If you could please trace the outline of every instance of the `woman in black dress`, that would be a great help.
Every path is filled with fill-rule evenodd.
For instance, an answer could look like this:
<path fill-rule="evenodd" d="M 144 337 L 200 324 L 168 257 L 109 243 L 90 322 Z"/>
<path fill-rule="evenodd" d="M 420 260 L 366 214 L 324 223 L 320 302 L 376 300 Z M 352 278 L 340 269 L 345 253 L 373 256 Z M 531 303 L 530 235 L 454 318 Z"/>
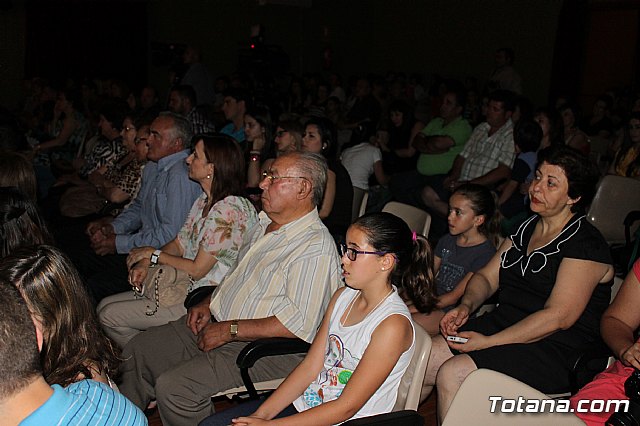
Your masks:
<path fill-rule="evenodd" d="M 599 171 L 586 157 L 572 148 L 562 146 L 541 151 L 535 178 L 529 189 L 530 207 L 535 214 L 521 225 L 515 234 L 506 239 L 492 260 L 471 279 L 459 305 L 444 316 L 440 324 L 441 336 L 435 337 L 425 383 L 438 386 L 438 417 L 443 419 L 457 390 L 468 374 L 479 368 L 491 369 L 511 376 L 545 393 L 555 393 L 569 390 L 569 357 L 582 348 L 599 339 L 599 321 L 609 302 L 610 286 L 614 273 L 607 244 L 597 229 L 586 220 L 583 209 L 593 199 Z M 476 319 L 469 319 L 470 314 L 499 289 L 499 304 L 495 310 Z M 456 343 L 446 340 L 450 335 L 468 339 L 467 343 Z"/>

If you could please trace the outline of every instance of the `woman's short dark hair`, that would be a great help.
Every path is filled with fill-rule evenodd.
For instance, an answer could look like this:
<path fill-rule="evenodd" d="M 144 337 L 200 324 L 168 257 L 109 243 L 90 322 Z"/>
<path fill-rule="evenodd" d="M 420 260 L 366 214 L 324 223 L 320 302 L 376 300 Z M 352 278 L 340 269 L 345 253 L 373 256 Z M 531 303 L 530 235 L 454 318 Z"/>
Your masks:
<path fill-rule="evenodd" d="M 13 187 L 0 187 L 0 258 L 7 256 L 16 249 L 23 246 L 41 244 L 47 244 L 52 243 L 53 239 L 33 200 L 17 188 Z"/>
<path fill-rule="evenodd" d="M 322 144 L 326 144 L 326 148 L 321 151 L 325 158 L 334 159 L 337 151 L 337 130 L 334 123 L 329 119 L 322 117 L 313 117 L 307 121 L 305 127 L 311 125 L 316 125 Z"/>
<path fill-rule="evenodd" d="M 424 236 L 416 234 L 410 230 L 408 225 L 402 219 L 388 212 L 377 212 L 364 215 L 356 219 L 352 225 L 359 228 L 366 236 L 369 244 L 377 251 L 393 253 L 396 259 L 396 265 L 390 276 L 390 281 L 401 288 L 404 293 L 414 304 L 420 312 L 430 313 L 436 307 L 437 299 L 434 288 L 433 255 L 429 242 Z"/>
<path fill-rule="evenodd" d="M 83 378 L 93 378 L 96 371 L 112 377 L 116 374 L 119 361 L 118 352 L 112 342 L 104 334 L 98 322 L 95 309 L 77 271 L 69 258 L 55 247 L 42 245 L 20 248 L 0 262 L 0 277 L 16 286 L 24 298 L 31 313 L 42 324 L 44 337 L 41 359 L 45 380 L 50 384 L 58 384 L 64 387 Z"/>
<path fill-rule="evenodd" d="M 590 204 L 595 194 L 600 175 L 598 168 L 586 155 L 571 147 L 564 145 L 551 146 L 540 151 L 538 155 L 538 167 L 544 162 L 562 168 L 568 180 L 568 196 L 573 199 L 580 198 L 577 202 L 571 206 L 571 211 L 574 212 L 584 211 Z"/>
<path fill-rule="evenodd" d="M 205 155 L 208 162 L 214 164 L 214 172 L 212 176 L 211 191 L 206 210 L 207 214 L 212 205 L 230 195 L 239 196 L 243 195 L 246 182 L 245 162 L 242 150 L 237 142 L 232 137 L 222 134 L 200 134 L 193 137 L 193 147 L 199 140 L 203 141 Z"/>

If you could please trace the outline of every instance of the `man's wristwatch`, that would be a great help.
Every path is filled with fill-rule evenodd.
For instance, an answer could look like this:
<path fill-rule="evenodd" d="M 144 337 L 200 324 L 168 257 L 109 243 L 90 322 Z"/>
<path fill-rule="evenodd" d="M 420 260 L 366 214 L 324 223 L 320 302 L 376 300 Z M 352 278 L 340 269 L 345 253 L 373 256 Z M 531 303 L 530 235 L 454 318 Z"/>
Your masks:
<path fill-rule="evenodd" d="M 150 258 L 150 259 L 151 266 L 155 266 L 158 264 L 160 253 L 161 255 L 161 250 L 158 249 L 153 252 Z"/>
<path fill-rule="evenodd" d="M 235 340 L 237 336 L 238 332 L 238 320 L 232 320 L 230 326 L 230 336 L 232 340 Z"/>

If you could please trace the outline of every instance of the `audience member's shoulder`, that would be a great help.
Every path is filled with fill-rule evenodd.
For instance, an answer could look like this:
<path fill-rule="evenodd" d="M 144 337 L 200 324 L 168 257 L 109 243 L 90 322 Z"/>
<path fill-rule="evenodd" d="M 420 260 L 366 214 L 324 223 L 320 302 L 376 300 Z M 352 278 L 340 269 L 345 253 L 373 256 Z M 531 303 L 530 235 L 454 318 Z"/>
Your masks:
<path fill-rule="evenodd" d="M 147 421 L 143 412 L 124 396 L 107 385 L 93 380 L 85 379 L 72 384 L 63 389 L 69 394 L 73 395 L 79 399 L 78 413 L 83 410 L 86 414 L 83 417 L 91 419 L 89 424 L 103 425 L 101 424 L 138 425 L 147 425 Z"/>

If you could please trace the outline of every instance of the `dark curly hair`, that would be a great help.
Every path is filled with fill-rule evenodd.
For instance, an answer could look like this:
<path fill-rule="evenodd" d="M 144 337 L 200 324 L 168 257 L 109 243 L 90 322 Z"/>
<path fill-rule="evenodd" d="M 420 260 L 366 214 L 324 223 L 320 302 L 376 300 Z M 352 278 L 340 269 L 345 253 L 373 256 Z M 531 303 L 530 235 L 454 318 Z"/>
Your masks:
<path fill-rule="evenodd" d="M 572 212 L 583 212 L 590 204 L 593 199 L 600 176 L 598 168 L 586 155 L 575 149 L 565 145 L 551 146 L 538 152 L 538 166 L 544 162 L 562 168 L 568 180 L 568 196 L 573 199 L 580 199 L 570 207 Z"/>

